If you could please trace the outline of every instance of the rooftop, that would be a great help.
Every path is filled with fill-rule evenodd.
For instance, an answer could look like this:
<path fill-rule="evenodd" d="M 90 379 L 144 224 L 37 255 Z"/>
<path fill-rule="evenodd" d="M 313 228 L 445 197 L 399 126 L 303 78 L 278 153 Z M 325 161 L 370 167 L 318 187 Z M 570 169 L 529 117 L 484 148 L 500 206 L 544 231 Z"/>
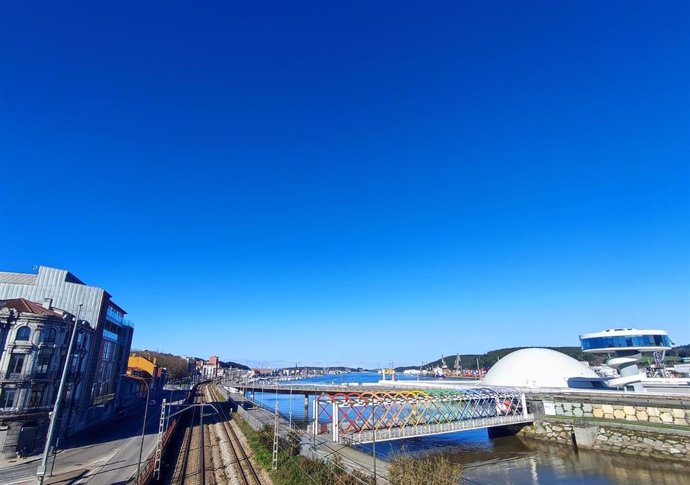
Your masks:
<path fill-rule="evenodd" d="M 0 308 L 9 308 L 21 313 L 31 313 L 33 314 L 62 317 L 65 311 L 53 309 L 49 309 L 39 304 L 23 298 L 15 298 L 17 299 L 0 300 Z"/>

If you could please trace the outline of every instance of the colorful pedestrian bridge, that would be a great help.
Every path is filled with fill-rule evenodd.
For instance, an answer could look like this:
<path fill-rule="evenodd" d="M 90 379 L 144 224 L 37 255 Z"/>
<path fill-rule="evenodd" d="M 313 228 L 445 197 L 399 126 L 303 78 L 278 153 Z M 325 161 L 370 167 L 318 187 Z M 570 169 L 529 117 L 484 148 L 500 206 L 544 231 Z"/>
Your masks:
<path fill-rule="evenodd" d="M 513 390 L 481 388 L 461 390 L 409 390 L 324 393 L 316 397 L 313 419 L 318 425 L 311 428 L 317 434 L 331 434 L 333 441 L 348 444 L 360 444 L 430 435 L 532 422 L 534 417 L 527 412 L 524 394 Z"/>
<path fill-rule="evenodd" d="M 492 428 L 532 422 L 534 417 L 527 409 L 525 394 L 516 389 L 504 388 L 432 389 L 404 389 L 379 386 L 373 386 L 355 390 L 346 386 L 315 384 L 297 384 L 289 386 L 276 384 L 249 384 L 231 383 L 229 389 L 248 394 L 253 401 L 255 392 L 298 395 L 305 395 L 305 416 L 308 408 L 308 395 L 314 395 L 310 432 L 320 436 L 329 435 L 333 441 L 345 444 L 360 444 L 486 428 Z"/>

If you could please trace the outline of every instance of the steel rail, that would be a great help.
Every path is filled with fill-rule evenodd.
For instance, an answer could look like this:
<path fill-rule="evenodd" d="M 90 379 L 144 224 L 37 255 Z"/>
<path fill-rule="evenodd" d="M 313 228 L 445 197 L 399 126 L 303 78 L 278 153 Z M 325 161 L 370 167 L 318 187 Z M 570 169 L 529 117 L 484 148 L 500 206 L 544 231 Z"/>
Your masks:
<path fill-rule="evenodd" d="M 239 471 L 240 479 L 244 485 L 262 485 L 262 483 L 252 461 L 246 453 L 235 431 L 232 427 L 229 421 L 229 417 L 222 406 L 218 406 L 221 414 L 222 427 L 226 434 L 234 460 L 235 468 Z M 210 387 L 209 390 L 211 395 L 215 400 L 219 401 L 219 395 L 217 390 Z"/>

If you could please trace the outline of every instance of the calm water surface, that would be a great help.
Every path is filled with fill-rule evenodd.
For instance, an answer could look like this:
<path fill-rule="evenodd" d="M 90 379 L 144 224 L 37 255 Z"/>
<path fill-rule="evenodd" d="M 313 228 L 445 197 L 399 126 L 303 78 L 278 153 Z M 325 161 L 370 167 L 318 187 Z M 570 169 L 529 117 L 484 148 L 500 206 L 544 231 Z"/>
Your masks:
<path fill-rule="evenodd" d="M 645 485 L 649 484 L 670 485 L 690 485 L 690 465 L 607 453 L 582 451 L 576 453 L 571 447 L 554 445 L 532 440 L 522 440 L 515 437 L 508 437 L 491 440 L 485 430 L 476 430 L 428 437 L 376 443 L 376 455 L 382 458 L 390 458 L 398 454 L 409 454 L 416 456 L 439 454 L 447 456 L 450 460 L 463 466 L 463 482 L 469 484 L 493 484 L 497 483 L 547 485 L 585 484 L 600 485 Z M 257 393 L 257 399 L 272 410 L 277 400 L 282 415 L 299 423 L 304 423 L 304 397 L 300 395 L 293 396 Z M 376 382 L 380 377 L 376 374 L 359 374 L 331 375 L 284 383 L 288 386 L 302 382 L 317 383 L 355 383 Z M 371 445 L 359 447 L 363 452 L 372 453 Z M 313 404 L 310 400 L 309 410 L 310 416 Z"/>

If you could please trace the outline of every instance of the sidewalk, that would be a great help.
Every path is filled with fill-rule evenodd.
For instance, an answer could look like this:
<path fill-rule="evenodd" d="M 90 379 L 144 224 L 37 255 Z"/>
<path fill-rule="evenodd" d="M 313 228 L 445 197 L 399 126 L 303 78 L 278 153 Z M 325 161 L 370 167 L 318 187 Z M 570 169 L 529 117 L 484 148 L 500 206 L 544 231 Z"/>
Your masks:
<path fill-rule="evenodd" d="M 105 429 L 77 438 L 68 448 L 58 451 L 57 455 L 49 457 L 45 484 L 50 483 L 64 485 L 73 484 L 108 485 L 118 483 L 123 484 L 136 473 L 141 436 L 141 418 L 129 417 L 113 423 Z M 37 484 L 36 471 L 42 459 L 41 455 L 34 455 L 24 458 L 0 459 L 0 482 L 4 485 L 14 485 Z M 154 450 L 157 436 L 160 406 L 149 406 L 143 457 L 144 461 Z M 54 458 L 55 464 L 52 477 L 49 476 Z"/>

